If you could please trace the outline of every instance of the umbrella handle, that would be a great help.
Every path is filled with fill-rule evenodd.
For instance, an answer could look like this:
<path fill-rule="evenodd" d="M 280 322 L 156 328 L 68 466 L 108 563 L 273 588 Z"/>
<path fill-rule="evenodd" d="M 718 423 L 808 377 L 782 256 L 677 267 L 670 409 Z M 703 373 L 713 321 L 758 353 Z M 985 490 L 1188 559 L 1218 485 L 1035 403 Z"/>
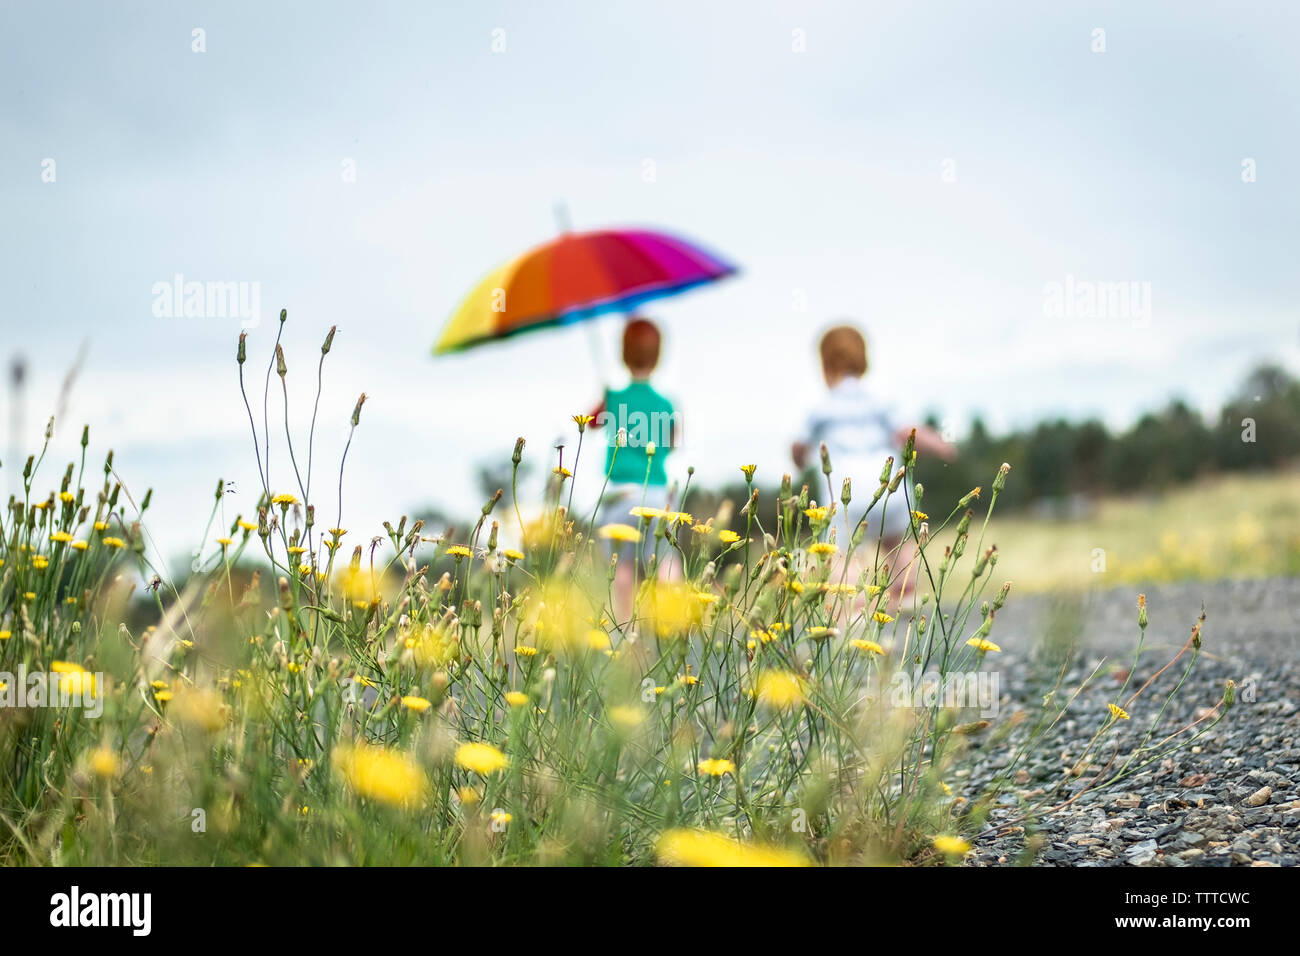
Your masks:
<path fill-rule="evenodd" d="M 610 381 L 608 365 L 606 361 L 605 350 L 596 327 L 598 323 L 594 320 L 590 320 L 580 323 L 586 328 L 588 343 L 592 353 L 594 363 L 602 390 L 607 389 Z"/>

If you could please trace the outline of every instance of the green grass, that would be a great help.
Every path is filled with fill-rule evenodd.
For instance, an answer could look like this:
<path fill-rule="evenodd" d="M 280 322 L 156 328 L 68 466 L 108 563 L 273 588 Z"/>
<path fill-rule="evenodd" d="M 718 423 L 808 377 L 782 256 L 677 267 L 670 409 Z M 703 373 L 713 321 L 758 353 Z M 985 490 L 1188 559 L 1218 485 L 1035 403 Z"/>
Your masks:
<path fill-rule="evenodd" d="M 1075 520 L 1052 520 L 1019 515 L 998 518 L 991 533 L 1003 555 L 998 572 L 1014 582 L 1017 591 L 1074 591 L 1129 584 L 1139 591 L 1148 584 L 1190 579 L 1292 576 L 1300 574 L 1300 474 L 1288 473 L 1242 474 L 1204 479 L 1166 492 L 1102 500 L 1088 517 Z"/>

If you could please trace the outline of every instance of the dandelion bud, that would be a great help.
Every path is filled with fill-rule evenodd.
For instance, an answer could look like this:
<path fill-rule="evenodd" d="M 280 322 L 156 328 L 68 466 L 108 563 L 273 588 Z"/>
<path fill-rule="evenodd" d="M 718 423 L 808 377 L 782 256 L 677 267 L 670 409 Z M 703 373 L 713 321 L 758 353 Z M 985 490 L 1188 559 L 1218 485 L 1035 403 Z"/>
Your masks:
<path fill-rule="evenodd" d="M 112 470 L 112 465 L 114 456 L 114 452 L 111 448 L 106 456 L 104 470 L 106 475 L 110 474 Z M 29 457 L 28 464 L 29 470 L 33 461 Z M 25 476 L 29 475 L 30 471 L 25 472 Z"/>
<path fill-rule="evenodd" d="M 964 552 L 968 537 L 966 533 L 960 533 L 957 538 L 952 549 L 952 555 L 954 559 L 959 559 Z"/>
<path fill-rule="evenodd" d="M 516 467 L 521 463 L 523 451 L 526 443 L 524 437 L 518 437 L 516 441 L 512 458 L 512 462 Z"/>
<path fill-rule="evenodd" d="M 55 420 L 54 416 L 51 416 L 47 424 L 45 432 L 45 439 L 48 440 L 52 439 L 54 432 L 54 424 Z"/>
<path fill-rule="evenodd" d="M 924 486 L 919 482 L 914 485 L 914 506 L 919 508 L 924 492 Z"/>
<path fill-rule="evenodd" d="M 498 489 L 495 493 L 482 507 L 481 512 L 484 517 L 490 515 L 495 506 L 503 496 L 503 489 Z"/>
<path fill-rule="evenodd" d="M 1235 701 L 1235 682 L 1231 679 L 1227 679 L 1225 686 L 1223 700 L 1225 711 L 1231 708 Z"/>
<path fill-rule="evenodd" d="M 1138 611 L 1138 623 L 1140 629 L 1145 630 L 1148 624 L 1146 594 L 1139 594 L 1137 603 Z"/>
<path fill-rule="evenodd" d="M 120 492 L 121 484 L 115 484 L 108 498 L 108 502 L 110 510 L 116 507 L 117 502 Z"/>
<path fill-rule="evenodd" d="M 894 459 L 892 455 L 888 457 L 880 474 L 879 481 L 882 486 L 889 484 L 893 468 Z"/>
<path fill-rule="evenodd" d="M 81 445 L 83 448 L 87 447 L 89 440 L 89 425 L 83 425 L 83 432 L 81 440 Z"/>
<path fill-rule="evenodd" d="M 224 491 L 224 480 L 218 478 L 215 494 L 215 498 L 218 502 L 222 498 Z"/>
<path fill-rule="evenodd" d="M 322 356 L 328 354 L 332 346 L 337 327 L 332 325 L 321 347 Z"/>
<path fill-rule="evenodd" d="M 756 508 L 759 493 L 757 489 L 754 489 L 751 494 L 749 499 L 746 504 L 741 510 L 741 515 L 749 515 Z"/>
<path fill-rule="evenodd" d="M 968 509 L 963 515 L 959 522 L 956 530 L 959 535 L 964 535 L 968 533 L 973 516 L 973 511 Z"/>
<path fill-rule="evenodd" d="M 787 498 L 791 495 L 792 485 L 791 476 L 788 474 L 784 474 L 782 480 L 780 494 L 782 499 Z"/>
<path fill-rule="evenodd" d="M 1011 469 L 1010 464 L 1004 462 L 1000 467 L 998 473 L 993 482 L 992 489 L 995 494 L 1000 493 L 1005 486 L 1007 475 Z"/>
<path fill-rule="evenodd" d="M 142 500 L 140 508 L 141 512 L 147 510 L 150 504 L 153 490 L 152 488 L 148 488 Z"/>
<path fill-rule="evenodd" d="M 831 462 L 826 444 L 823 441 L 820 445 L 821 468 L 825 475 L 830 475 L 832 470 Z"/>
<path fill-rule="evenodd" d="M 241 332 L 239 338 L 237 350 L 237 361 L 239 365 L 244 364 L 247 356 L 246 349 L 246 332 Z"/>
<path fill-rule="evenodd" d="M 276 369 L 279 376 L 283 379 L 287 373 L 287 367 L 282 346 L 277 344 L 275 350 Z"/>
<path fill-rule="evenodd" d="M 363 406 L 367 398 L 366 393 L 363 392 L 360 396 L 357 402 L 352 415 L 351 422 L 352 426 L 355 427 L 359 425 L 359 420 L 362 406 Z"/>
<path fill-rule="evenodd" d="M 1004 605 L 1010 590 L 1012 586 L 1012 582 L 1005 582 L 993 603 L 994 610 L 1000 610 Z"/>
<path fill-rule="evenodd" d="M 959 500 L 959 507 L 966 508 L 972 499 L 978 499 L 981 492 L 981 487 L 977 486 Z"/>
<path fill-rule="evenodd" d="M 846 508 L 850 503 L 852 498 L 851 489 L 851 479 L 846 477 L 842 483 L 841 502 Z"/>
<path fill-rule="evenodd" d="M 23 471 L 23 477 L 28 478 L 31 476 L 34 465 L 34 456 L 29 455 Z M 108 466 L 106 466 L 106 474 L 108 470 Z M 111 460 L 111 450 L 110 452 L 110 462 Z"/>
<path fill-rule="evenodd" d="M 498 539 L 499 524 L 497 521 L 493 521 L 491 528 L 487 546 L 490 551 L 496 551 Z"/>
<path fill-rule="evenodd" d="M 264 507 L 259 507 L 258 514 L 258 532 L 260 537 L 264 538 L 268 537 L 270 532 L 267 515 L 267 509 Z"/>
<path fill-rule="evenodd" d="M 281 324 L 285 323 L 287 319 L 287 309 L 282 308 L 280 312 L 279 320 Z"/>
<path fill-rule="evenodd" d="M 905 467 L 900 467 L 888 485 L 888 489 L 891 494 L 896 492 L 906 472 Z"/>
<path fill-rule="evenodd" d="M 657 448 L 656 444 L 653 442 L 647 442 L 645 446 L 645 452 L 648 457 L 652 457 L 656 454 Z"/>

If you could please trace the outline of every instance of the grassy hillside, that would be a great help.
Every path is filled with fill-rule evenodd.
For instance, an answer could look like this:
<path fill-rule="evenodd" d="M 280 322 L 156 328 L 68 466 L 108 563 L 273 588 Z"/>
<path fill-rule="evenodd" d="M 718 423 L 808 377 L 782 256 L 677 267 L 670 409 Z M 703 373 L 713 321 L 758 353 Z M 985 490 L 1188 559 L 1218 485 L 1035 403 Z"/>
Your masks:
<path fill-rule="evenodd" d="M 1140 586 L 1146 583 L 1195 578 L 1286 576 L 1300 574 L 1300 474 L 1292 471 L 1255 475 L 1238 475 L 1209 479 L 1158 495 L 1138 495 L 1102 500 L 1088 517 L 1076 520 L 1048 520 L 1026 516 L 995 518 L 989 532 L 1000 549 L 998 576 L 1015 582 L 1016 590 L 1075 590 L 1124 584 Z"/>

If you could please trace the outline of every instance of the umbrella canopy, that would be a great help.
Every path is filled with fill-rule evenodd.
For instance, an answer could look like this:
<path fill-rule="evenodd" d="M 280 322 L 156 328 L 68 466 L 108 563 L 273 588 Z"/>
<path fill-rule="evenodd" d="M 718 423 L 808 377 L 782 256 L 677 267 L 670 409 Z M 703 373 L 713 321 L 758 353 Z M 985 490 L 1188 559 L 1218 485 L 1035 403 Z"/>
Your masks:
<path fill-rule="evenodd" d="M 451 317 L 434 348 L 434 354 L 454 352 L 476 344 L 551 325 L 573 323 L 613 311 L 627 311 L 645 301 L 677 293 L 736 273 L 736 267 L 691 243 L 657 231 L 626 229 L 568 233 L 533 249 L 494 271 L 473 290 Z"/>

